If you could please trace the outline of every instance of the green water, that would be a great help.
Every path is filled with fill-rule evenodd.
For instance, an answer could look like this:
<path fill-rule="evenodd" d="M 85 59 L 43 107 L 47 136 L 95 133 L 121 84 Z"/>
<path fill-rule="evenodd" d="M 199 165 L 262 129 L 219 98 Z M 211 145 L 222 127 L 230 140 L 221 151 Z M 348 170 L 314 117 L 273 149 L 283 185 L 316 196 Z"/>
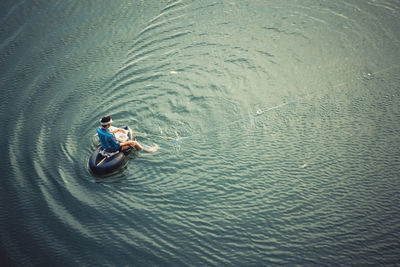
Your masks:
<path fill-rule="evenodd" d="M 169 266 L 394 265 L 399 263 L 400 213 L 400 51 L 400 4 L 396 1 L 181 1 L 7 1 L 0 4 L 0 74 L 1 158 L 0 253 L 1 265 L 36 266 Z M 88 169 L 88 159 L 98 144 L 95 134 L 99 118 L 110 114 L 116 126 L 130 125 L 142 144 L 158 144 L 161 148 L 154 154 L 135 152 L 118 172 L 106 177 L 94 177 Z"/>

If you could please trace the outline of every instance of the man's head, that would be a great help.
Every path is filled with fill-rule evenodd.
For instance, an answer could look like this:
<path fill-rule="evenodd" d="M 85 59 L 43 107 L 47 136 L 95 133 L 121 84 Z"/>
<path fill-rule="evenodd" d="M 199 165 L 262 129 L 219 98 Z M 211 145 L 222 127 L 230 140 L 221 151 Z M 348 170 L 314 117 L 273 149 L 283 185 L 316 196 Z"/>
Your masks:
<path fill-rule="evenodd" d="M 112 121 L 112 120 L 110 116 L 107 116 L 103 117 L 100 121 L 100 123 L 103 128 L 107 128 L 111 125 Z"/>

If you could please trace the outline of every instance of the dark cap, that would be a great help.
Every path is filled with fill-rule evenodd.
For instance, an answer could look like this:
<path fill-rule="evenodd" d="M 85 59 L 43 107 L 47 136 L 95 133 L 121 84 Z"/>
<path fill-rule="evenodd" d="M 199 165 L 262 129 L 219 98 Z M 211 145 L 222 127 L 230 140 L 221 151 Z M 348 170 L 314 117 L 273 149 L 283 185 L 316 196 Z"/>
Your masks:
<path fill-rule="evenodd" d="M 112 120 L 110 116 L 106 116 L 104 117 L 100 120 L 100 124 L 103 126 L 105 126 L 112 123 Z"/>

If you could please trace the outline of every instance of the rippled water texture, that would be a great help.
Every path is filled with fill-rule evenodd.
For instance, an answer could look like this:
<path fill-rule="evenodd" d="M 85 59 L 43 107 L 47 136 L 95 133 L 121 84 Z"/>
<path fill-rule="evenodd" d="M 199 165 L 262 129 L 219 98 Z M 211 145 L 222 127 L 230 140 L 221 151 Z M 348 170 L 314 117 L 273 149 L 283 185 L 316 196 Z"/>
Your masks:
<path fill-rule="evenodd" d="M 186 266 L 357 265 L 393 265 L 400 262 L 400 74 L 400 2 L 393 0 L 306 1 L 218 1 L 214 0 L 194 1 L 23 1 L 17 0 L 0 2 L 0 104 L 1 128 L 0 251 L 1 265 L 74 266 L 122 265 L 143 266 Z M 135 152 L 118 172 L 107 177 L 92 176 L 88 168 L 88 159 L 98 144 L 95 133 L 99 118 L 111 114 L 116 126 L 129 125 L 143 144 L 159 144 L 160 150 L 153 154 Z"/>

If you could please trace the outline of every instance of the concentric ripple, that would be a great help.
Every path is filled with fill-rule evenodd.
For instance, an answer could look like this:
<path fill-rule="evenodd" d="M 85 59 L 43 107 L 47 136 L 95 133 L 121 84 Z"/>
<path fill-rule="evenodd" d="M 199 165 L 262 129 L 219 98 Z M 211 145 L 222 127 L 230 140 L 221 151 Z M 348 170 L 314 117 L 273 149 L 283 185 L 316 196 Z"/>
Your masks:
<path fill-rule="evenodd" d="M 241 266 L 302 265 L 389 265 L 398 263 L 400 215 L 398 175 L 400 158 L 399 30 L 399 4 L 394 1 L 215 1 L 178 0 L 174 1 L 119 1 L 103 3 L 80 1 L 43 2 L 21 1 L 0 4 L 0 60 L 1 116 L 4 126 L 1 131 L 3 155 L 0 165 L 3 173 L 0 242 L 0 261 L 7 265 L 135 265 L 210 266 L 233 265 Z M 161 148 L 154 154 L 135 152 L 118 172 L 106 177 L 93 177 L 88 168 L 88 159 L 99 143 L 95 134 L 99 118 L 111 114 L 116 126 L 130 125 L 141 143 L 151 145 L 156 142 Z"/>

